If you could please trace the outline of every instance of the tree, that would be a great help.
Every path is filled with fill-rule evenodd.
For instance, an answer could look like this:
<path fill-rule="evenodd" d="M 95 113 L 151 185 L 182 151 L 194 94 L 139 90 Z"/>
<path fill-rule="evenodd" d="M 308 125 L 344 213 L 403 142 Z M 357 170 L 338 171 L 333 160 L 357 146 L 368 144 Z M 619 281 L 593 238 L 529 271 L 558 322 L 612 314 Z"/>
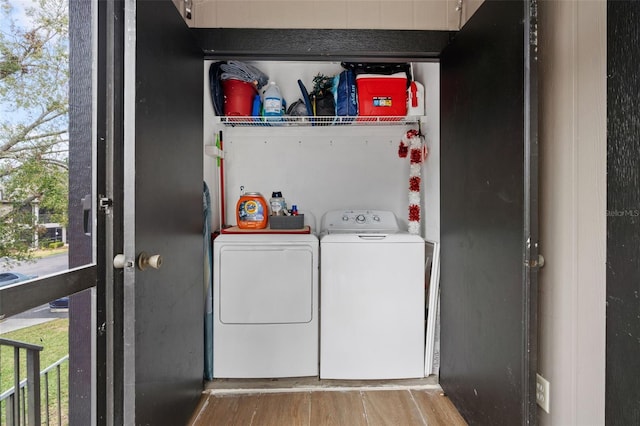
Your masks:
<path fill-rule="evenodd" d="M 67 224 L 68 174 L 68 7 L 67 0 L 37 0 L 31 1 L 1 0 L 2 30 L 0 34 L 0 172 L 0 185 L 5 203 L 9 202 L 11 208 L 0 209 L 0 257 L 10 256 L 16 259 L 28 258 L 31 238 L 37 227 L 31 214 L 31 203 L 37 202 L 55 216 L 58 222 Z M 28 4 L 23 17 L 15 5 Z"/>

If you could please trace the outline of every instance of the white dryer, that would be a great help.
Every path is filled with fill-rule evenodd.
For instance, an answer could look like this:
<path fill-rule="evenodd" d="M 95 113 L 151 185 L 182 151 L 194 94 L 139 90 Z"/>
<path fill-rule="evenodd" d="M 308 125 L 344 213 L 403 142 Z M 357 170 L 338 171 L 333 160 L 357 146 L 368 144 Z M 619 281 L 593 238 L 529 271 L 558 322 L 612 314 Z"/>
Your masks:
<path fill-rule="evenodd" d="M 320 277 L 321 277 L 320 379 L 392 379 L 424 377 L 425 323 L 425 242 L 421 237 L 400 231 L 393 212 L 370 210 L 341 210 L 327 212 L 322 220 Z"/>
<path fill-rule="evenodd" d="M 214 239 L 213 330 L 213 376 L 219 378 L 262 378 L 318 376 L 318 240 L 315 235 L 289 234 L 224 234 Z"/>

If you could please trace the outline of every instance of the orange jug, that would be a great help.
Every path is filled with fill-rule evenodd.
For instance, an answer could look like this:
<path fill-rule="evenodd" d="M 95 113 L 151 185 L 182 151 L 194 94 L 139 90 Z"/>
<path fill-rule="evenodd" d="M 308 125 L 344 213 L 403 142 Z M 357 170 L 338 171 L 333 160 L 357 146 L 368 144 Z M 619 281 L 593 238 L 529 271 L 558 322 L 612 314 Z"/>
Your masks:
<path fill-rule="evenodd" d="M 236 207 L 237 224 L 240 229 L 262 229 L 266 228 L 268 219 L 268 207 L 265 199 L 259 192 L 247 192 L 242 195 L 238 201 Z"/>

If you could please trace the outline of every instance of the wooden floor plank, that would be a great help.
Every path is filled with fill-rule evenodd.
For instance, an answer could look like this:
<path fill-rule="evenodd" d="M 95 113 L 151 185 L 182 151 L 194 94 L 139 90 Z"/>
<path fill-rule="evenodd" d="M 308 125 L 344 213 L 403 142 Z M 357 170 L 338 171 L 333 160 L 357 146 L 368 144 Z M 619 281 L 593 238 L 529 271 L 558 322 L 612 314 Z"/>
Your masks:
<path fill-rule="evenodd" d="M 311 400 L 311 407 L 310 424 L 313 426 L 317 425 L 328 426 L 342 426 L 346 425 L 353 426 L 366 426 L 367 423 L 365 418 L 361 392 L 357 391 L 346 391 L 344 392 L 312 392 L 310 396 Z"/>
<path fill-rule="evenodd" d="M 451 401 L 446 397 L 442 391 L 426 390 L 412 390 L 411 392 L 417 405 L 426 421 L 428 426 L 467 426 L 466 422 L 459 413 Z"/>
<path fill-rule="evenodd" d="M 464 426 L 466 423 L 449 399 L 443 394 L 442 390 L 409 389 L 399 390 L 346 390 L 333 391 L 310 391 L 264 393 L 228 394 L 205 393 L 192 417 L 189 426 L 266 426 L 270 425 L 285 426 L 343 426 L 383 426 L 392 425 L 411 426 L 415 425 L 442 426 Z"/>
<path fill-rule="evenodd" d="M 203 394 L 191 418 L 187 424 L 189 426 L 193 426 L 203 424 L 201 420 L 202 417 L 207 415 L 207 413 L 214 409 L 214 406 L 217 400 L 211 395 L 207 394 Z"/>
<path fill-rule="evenodd" d="M 255 409 L 255 414 L 251 424 L 258 426 L 309 426 L 310 416 L 310 396 L 309 392 L 297 392 L 295 393 L 273 393 L 261 394 Z"/>
<path fill-rule="evenodd" d="M 261 394 L 251 394 L 249 395 L 209 395 L 204 407 L 191 424 L 191 426 L 212 426 L 251 425 Z"/>
<path fill-rule="evenodd" d="M 362 391 L 366 418 L 369 426 L 382 426 L 395 425 L 412 426 L 425 425 L 421 413 L 415 403 L 410 391 L 406 390 L 402 391 L 374 391 Z"/>

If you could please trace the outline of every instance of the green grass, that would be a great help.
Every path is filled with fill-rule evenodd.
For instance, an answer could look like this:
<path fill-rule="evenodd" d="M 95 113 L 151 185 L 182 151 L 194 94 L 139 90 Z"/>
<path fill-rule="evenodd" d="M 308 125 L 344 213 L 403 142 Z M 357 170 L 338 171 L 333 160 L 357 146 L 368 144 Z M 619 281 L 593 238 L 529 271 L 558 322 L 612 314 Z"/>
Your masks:
<path fill-rule="evenodd" d="M 45 248 L 47 249 L 38 249 L 33 251 L 32 254 L 35 260 L 36 259 L 52 256 L 54 255 L 68 252 L 68 247 L 64 246 L 66 247 L 61 247 L 53 249 Z"/>
<path fill-rule="evenodd" d="M 41 346 L 44 348 L 40 355 L 40 370 L 44 369 L 69 353 L 68 336 L 69 319 L 57 319 L 45 323 L 2 334 L 0 337 Z M 14 349 L 3 345 L 0 349 L 0 393 L 13 387 L 14 373 Z M 60 373 L 62 424 L 68 423 L 68 362 L 64 362 L 61 367 Z M 53 423 L 57 425 L 57 373 L 55 369 L 49 373 L 49 412 Z M 22 350 L 20 356 L 22 363 L 20 367 L 21 379 L 26 378 L 26 353 Z M 45 379 L 41 376 L 41 386 L 42 392 L 41 401 L 43 409 L 46 403 L 45 396 Z M 0 414 L 4 418 L 5 404 L 3 404 Z M 45 414 L 43 410 L 42 419 L 45 422 Z"/>

